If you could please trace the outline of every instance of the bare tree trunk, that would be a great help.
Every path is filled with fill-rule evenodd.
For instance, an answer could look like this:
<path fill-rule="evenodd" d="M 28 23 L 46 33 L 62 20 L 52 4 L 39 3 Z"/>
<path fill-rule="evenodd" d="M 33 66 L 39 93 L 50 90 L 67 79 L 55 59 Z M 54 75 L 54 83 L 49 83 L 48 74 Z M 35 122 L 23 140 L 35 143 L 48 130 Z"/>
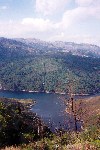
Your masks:
<path fill-rule="evenodd" d="M 77 123 L 77 117 L 76 110 L 76 106 L 75 104 L 74 115 L 75 128 L 76 134 L 78 130 Z"/>

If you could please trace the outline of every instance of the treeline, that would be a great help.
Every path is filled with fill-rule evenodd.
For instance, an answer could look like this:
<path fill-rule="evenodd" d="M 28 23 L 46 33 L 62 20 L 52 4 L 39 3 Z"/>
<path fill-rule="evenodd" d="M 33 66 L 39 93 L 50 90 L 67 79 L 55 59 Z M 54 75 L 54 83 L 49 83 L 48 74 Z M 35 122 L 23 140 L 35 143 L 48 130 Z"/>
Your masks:
<path fill-rule="evenodd" d="M 43 56 L 32 56 L 24 57 L 11 60 L 11 59 L 4 61 L 6 60 L 1 60 L 0 63 L 0 82 L 2 89 L 13 90 L 19 91 L 23 90 L 30 91 L 37 91 L 62 92 L 66 92 L 70 81 L 73 81 L 73 93 L 97 93 L 100 91 L 100 87 L 99 83 L 100 79 L 99 73 L 100 67 L 100 59 L 98 58 L 90 58 L 75 56 L 62 53 L 58 53 L 55 57 L 55 55 Z"/>

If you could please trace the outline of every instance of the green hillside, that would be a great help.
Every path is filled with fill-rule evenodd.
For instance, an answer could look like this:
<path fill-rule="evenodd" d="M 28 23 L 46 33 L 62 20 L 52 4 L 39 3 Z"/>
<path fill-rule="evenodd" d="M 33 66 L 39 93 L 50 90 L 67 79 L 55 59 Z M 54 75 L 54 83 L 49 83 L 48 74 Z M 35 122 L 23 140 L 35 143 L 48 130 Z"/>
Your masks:
<path fill-rule="evenodd" d="M 72 82 L 73 86 L 73 92 L 76 93 L 98 93 L 100 90 L 100 83 L 99 85 L 100 78 L 99 74 L 100 66 L 100 59 L 98 58 L 81 57 L 68 54 L 64 53 L 59 53 L 55 55 L 46 55 L 30 56 L 18 58 L 2 60 L 0 62 L 0 82 L 2 89 L 13 90 L 19 91 L 23 90 L 30 91 L 45 91 L 66 92 L 68 89 L 69 82 Z"/>

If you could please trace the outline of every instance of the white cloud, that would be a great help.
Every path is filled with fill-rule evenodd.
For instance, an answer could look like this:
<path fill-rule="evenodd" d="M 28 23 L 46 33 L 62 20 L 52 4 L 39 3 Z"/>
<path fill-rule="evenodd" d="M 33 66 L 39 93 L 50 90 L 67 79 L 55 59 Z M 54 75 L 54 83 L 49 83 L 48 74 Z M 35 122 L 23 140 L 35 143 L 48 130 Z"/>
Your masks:
<path fill-rule="evenodd" d="M 56 14 L 63 11 L 69 3 L 71 0 L 60 0 L 62 1 L 58 0 L 36 0 L 36 12 L 41 13 L 44 15 L 54 15 L 56 12 Z"/>
<path fill-rule="evenodd" d="M 41 33 L 43 37 L 45 33 L 46 35 L 50 36 L 47 34 L 50 33 L 51 31 L 51 33 L 57 30 L 58 30 L 57 25 L 52 22 L 48 19 L 44 20 L 46 19 L 38 18 L 23 18 L 22 21 L 18 22 L 14 22 L 13 20 L 9 20 L 9 22 L 1 22 L 0 25 L 0 36 L 13 37 L 33 37 L 34 35 L 38 35 L 38 39 L 39 37 L 39 36 Z"/>
<path fill-rule="evenodd" d="M 89 28 L 88 20 L 92 20 L 93 21 L 96 19 L 99 24 L 100 22 L 100 5 L 97 5 L 93 0 L 75 0 L 77 3 L 78 4 L 76 8 L 74 7 L 73 9 L 65 10 L 60 21 L 54 22 L 52 20 L 43 18 L 47 18 L 47 16 L 45 17 L 43 16 L 39 18 L 24 18 L 20 21 L 14 22 L 13 20 L 9 20 L 9 22 L 1 22 L 0 25 L 0 36 L 9 37 L 22 37 L 26 38 L 33 37 L 45 39 L 50 40 L 59 40 L 79 42 L 92 43 L 100 45 L 99 44 L 99 36 L 98 38 L 94 32 L 94 36 L 92 36 L 92 32 L 91 30 L 91 35 L 87 35 L 88 31 L 87 32 L 83 33 L 85 31 L 84 28 L 84 24 L 83 27 L 82 25 L 83 29 L 78 29 L 77 26 L 77 25 L 86 23 L 85 24 L 85 28 L 88 30 Z M 42 13 L 45 15 L 52 15 L 62 11 L 61 10 L 63 7 L 63 11 L 64 10 L 69 1 L 72 1 L 70 0 L 45 0 L 36 0 L 36 8 L 37 12 Z M 100 1 L 97 0 L 99 4 Z M 99 30 L 98 35 L 100 32 Z"/>
<path fill-rule="evenodd" d="M 99 16 L 100 12 L 100 6 L 96 7 L 78 7 L 74 9 L 70 10 L 68 10 L 65 12 L 64 12 L 61 23 L 60 24 L 63 29 L 66 29 L 72 25 L 74 26 L 74 24 L 78 24 L 82 23 L 86 22 L 84 23 L 88 22 L 88 20 L 100 19 L 100 14 Z"/>
<path fill-rule="evenodd" d="M 63 41 L 65 38 L 66 37 L 64 32 L 59 32 L 61 33 L 58 33 L 53 36 L 49 38 L 49 41 L 56 41 L 54 40 L 59 41 Z"/>
<path fill-rule="evenodd" d="M 78 4 L 78 6 L 90 6 L 93 2 L 95 0 L 75 0 L 76 4 Z"/>
<path fill-rule="evenodd" d="M 61 26 L 65 29 L 67 28 L 71 25 L 75 23 L 78 23 L 83 20 L 86 19 L 87 16 L 86 11 L 88 9 L 85 8 L 80 7 L 70 10 L 66 11 L 63 15 Z"/>
<path fill-rule="evenodd" d="M 2 6 L 1 5 L 0 10 L 6 10 L 7 8 L 7 6 Z"/>
<path fill-rule="evenodd" d="M 100 0 L 75 0 L 75 3 L 79 6 L 83 7 L 94 6 L 100 6 Z"/>
<path fill-rule="evenodd" d="M 47 30 L 51 28 L 52 28 L 52 24 L 49 19 L 43 20 L 45 19 L 39 18 L 24 18 L 22 21 L 22 25 L 24 25 L 27 29 L 27 27 L 32 29 L 36 32 L 37 31 L 42 32 Z"/>
<path fill-rule="evenodd" d="M 49 40 L 52 41 L 56 41 L 54 40 L 59 41 L 65 41 L 70 42 L 81 43 L 85 43 L 94 44 L 100 46 L 100 36 L 95 36 L 95 37 L 91 35 L 88 35 L 84 34 L 86 35 L 82 34 L 84 35 L 79 34 L 73 35 L 67 35 L 67 34 L 62 32 L 62 33 L 56 35 L 51 37 Z"/>
<path fill-rule="evenodd" d="M 92 16 L 97 19 L 100 19 L 100 4 L 99 6 L 91 8 L 90 11 Z"/>
<path fill-rule="evenodd" d="M 47 29 L 47 28 L 43 30 L 44 29 L 39 28 L 39 27 L 38 25 L 36 30 L 36 26 L 32 25 L 33 22 L 29 24 L 27 24 L 27 19 L 23 19 L 22 22 L 17 23 L 10 20 L 8 23 L 0 23 L 0 36 L 5 37 L 11 38 L 11 37 L 13 38 L 18 37 L 31 38 L 35 37 L 36 38 L 40 38 L 40 37 L 44 40 L 50 40 L 48 41 L 53 40 L 51 41 L 59 40 L 72 42 L 81 43 L 87 43 L 96 44 L 100 46 L 100 36 L 94 36 L 91 34 L 92 35 L 86 34 L 76 34 L 69 32 L 71 33 L 67 33 L 67 30 L 61 30 L 61 27 L 57 28 L 56 29 L 56 24 L 52 24 L 50 21 L 51 26 L 52 27 Z M 44 22 L 44 25 L 42 25 L 42 28 L 46 26 Z"/>
<path fill-rule="evenodd" d="M 86 35 L 77 34 L 75 35 L 71 35 L 67 37 L 66 36 L 67 41 L 72 41 L 77 42 L 78 41 L 80 43 L 93 43 L 94 39 L 96 41 L 95 38 L 92 37 L 91 35 L 88 35 L 84 34 Z M 97 37 L 96 37 L 97 40 L 99 38 Z"/>
<path fill-rule="evenodd" d="M 19 37 L 22 31 L 23 31 L 24 33 L 23 28 L 20 27 L 19 23 L 16 23 L 11 20 L 8 21 L 10 22 L 0 22 L 0 36 L 3 37 Z"/>

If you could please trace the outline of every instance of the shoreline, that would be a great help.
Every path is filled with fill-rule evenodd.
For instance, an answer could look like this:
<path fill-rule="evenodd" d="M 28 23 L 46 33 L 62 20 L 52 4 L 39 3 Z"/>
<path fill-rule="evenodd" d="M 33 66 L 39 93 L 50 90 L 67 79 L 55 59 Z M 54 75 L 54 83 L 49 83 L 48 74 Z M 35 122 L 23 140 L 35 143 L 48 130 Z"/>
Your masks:
<path fill-rule="evenodd" d="M 0 91 L 7 91 L 18 92 L 22 92 L 35 93 L 41 93 L 54 94 L 67 95 L 65 94 L 69 95 L 69 93 L 61 92 L 59 92 L 55 91 L 57 92 L 44 91 L 36 91 L 28 90 L 30 91 L 26 90 L 19 90 L 21 91 L 9 90 L 0 88 Z M 74 93 L 71 95 L 76 96 L 87 96 L 91 95 L 91 94 L 85 93 L 79 94 L 81 93 L 74 94 Z M 94 95 L 99 93 L 92 93 L 93 96 Z"/>
<path fill-rule="evenodd" d="M 28 100 L 24 99 L 10 98 L 2 98 L 4 97 L 0 98 L 0 102 L 2 102 L 6 104 L 7 103 L 18 104 L 18 103 L 22 105 L 26 110 L 30 110 L 32 106 L 34 106 L 36 104 L 36 100 L 30 99 L 26 99 Z"/>

